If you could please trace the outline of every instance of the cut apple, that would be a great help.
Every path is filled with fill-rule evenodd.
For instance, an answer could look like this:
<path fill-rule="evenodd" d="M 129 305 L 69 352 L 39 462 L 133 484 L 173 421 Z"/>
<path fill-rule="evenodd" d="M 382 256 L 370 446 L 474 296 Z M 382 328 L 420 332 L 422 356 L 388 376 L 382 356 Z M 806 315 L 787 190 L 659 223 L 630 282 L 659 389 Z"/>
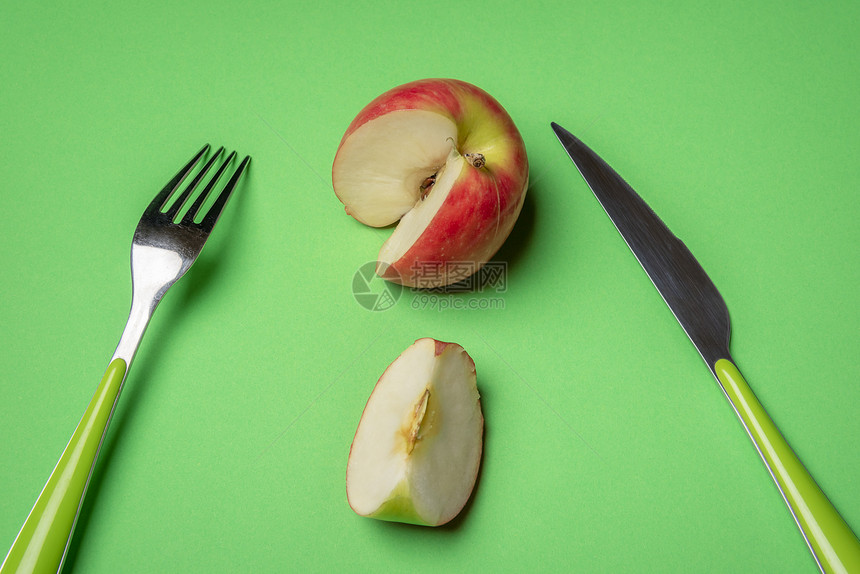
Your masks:
<path fill-rule="evenodd" d="M 457 134 L 456 125 L 449 119 L 437 113 L 421 110 L 409 110 L 385 115 L 375 120 L 371 129 L 356 130 L 343 144 L 338 152 L 339 157 L 334 177 L 336 193 L 346 207 L 347 213 L 366 225 L 378 227 L 391 225 L 416 206 L 422 198 L 422 185 L 427 189 L 430 185 L 425 183 L 445 163 Z"/>
<path fill-rule="evenodd" d="M 386 279 L 414 287 L 440 287 L 461 280 L 475 272 L 495 254 L 510 233 L 521 210 L 528 183 L 528 162 L 523 140 L 509 115 L 495 99 L 476 86 L 457 80 L 432 79 L 408 83 L 386 92 L 367 105 L 350 124 L 335 155 L 332 171 L 333 188 L 349 214 L 364 224 L 379 227 L 400 223 L 379 252 L 377 273 Z"/>
<path fill-rule="evenodd" d="M 350 450 L 346 476 L 347 499 L 352 509 L 359 515 L 384 520 L 432 526 L 444 524 L 454 518 L 466 504 L 474 487 L 482 455 L 483 419 L 477 387 L 474 362 L 460 345 L 422 338 L 405 350 L 386 370 L 377 383 L 364 410 Z"/>

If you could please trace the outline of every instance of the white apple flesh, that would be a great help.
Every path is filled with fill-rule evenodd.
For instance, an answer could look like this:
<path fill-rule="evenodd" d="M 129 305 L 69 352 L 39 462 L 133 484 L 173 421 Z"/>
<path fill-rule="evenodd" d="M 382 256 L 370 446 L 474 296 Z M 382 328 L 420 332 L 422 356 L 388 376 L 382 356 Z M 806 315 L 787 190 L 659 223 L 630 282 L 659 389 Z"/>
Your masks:
<path fill-rule="evenodd" d="M 401 221 L 379 252 L 377 274 L 389 280 L 413 287 L 439 287 L 459 281 L 478 270 L 497 252 L 511 231 L 520 212 L 528 184 L 528 162 L 523 140 L 509 115 L 495 99 L 476 86 L 457 80 L 432 79 L 412 82 L 386 92 L 367 105 L 352 122 L 343 137 L 335 157 L 332 170 L 333 188 L 349 214 L 364 224 L 380 228 Z"/>
<path fill-rule="evenodd" d="M 432 526 L 444 524 L 454 518 L 466 504 L 474 487 L 482 455 L 483 423 L 474 362 L 460 345 L 422 338 L 405 350 L 386 370 L 377 383 L 364 410 L 350 450 L 346 476 L 346 490 L 349 505 L 359 515 L 384 520 Z"/>

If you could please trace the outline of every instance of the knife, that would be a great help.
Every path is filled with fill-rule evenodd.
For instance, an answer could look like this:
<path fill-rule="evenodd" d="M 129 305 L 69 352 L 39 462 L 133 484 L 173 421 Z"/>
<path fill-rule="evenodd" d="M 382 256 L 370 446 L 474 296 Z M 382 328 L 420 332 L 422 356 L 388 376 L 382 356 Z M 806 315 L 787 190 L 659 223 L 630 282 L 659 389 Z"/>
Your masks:
<path fill-rule="evenodd" d="M 821 572 L 860 573 L 860 542 L 801 462 L 746 382 L 729 354 L 730 324 L 728 310 L 718 290 L 683 242 L 679 240 L 631 187 L 604 161 L 581 141 L 553 121 L 552 129 L 598 200 L 710 369 L 755 446 L 803 536 Z"/>

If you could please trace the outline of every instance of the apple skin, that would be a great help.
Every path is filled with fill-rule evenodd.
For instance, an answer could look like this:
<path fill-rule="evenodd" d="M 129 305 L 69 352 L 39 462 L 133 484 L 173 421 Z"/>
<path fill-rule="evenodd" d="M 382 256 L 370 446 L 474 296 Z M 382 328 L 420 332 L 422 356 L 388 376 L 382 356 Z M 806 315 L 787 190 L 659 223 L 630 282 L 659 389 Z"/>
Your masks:
<path fill-rule="evenodd" d="M 427 79 L 408 83 L 392 89 L 374 99 L 355 118 L 348 127 L 338 148 L 333 167 L 333 182 L 336 194 L 338 190 L 338 160 L 344 145 L 357 130 L 385 115 L 410 110 L 421 110 L 436 113 L 449 118 L 456 126 L 457 141 L 449 143 L 457 153 L 470 160 L 452 187 L 442 206 L 415 242 L 395 261 L 385 261 L 381 258 L 376 272 L 385 279 L 412 287 L 440 287 L 462 280 L 480 269 L 498 250 L 509 235 L 520 213 L 528 186 L 529 168 L 525 145 L 519 131 L 505 109 L 484 90 L 463 81 L 450 79 Z M 344 202 L 348 213 L 360 221 L 361 217 Z M 483 162 L 472 159 L 482 157 Z"/>

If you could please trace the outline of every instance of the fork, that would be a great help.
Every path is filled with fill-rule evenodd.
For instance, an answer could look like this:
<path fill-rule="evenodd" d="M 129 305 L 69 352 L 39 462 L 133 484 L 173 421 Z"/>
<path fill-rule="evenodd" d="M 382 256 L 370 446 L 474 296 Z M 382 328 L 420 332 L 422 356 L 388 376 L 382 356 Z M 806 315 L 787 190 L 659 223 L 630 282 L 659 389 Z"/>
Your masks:
<path fill-rule="evenodd" d="M 246 155 L 204 215 L 203 208 L 216 185 L 236 156 L 235 150 L 223 161 L 190 207 L 183 213 L 184 206 L 224 151 L 223 147 L 214 153 L 178 196 L 173 197 L 209 149 L 207 143 L 155 197 L 146 209 L 135 231 L 131 247 L 132 303 L 127 324 L 105 373 L 81 420 L 15 540 L 0 569 L 0 574 L 32 572 L 58 572 L 62 567 L 93 469 L 130 366 L 153 312 L 165 293 L 188 269 L 197 258 L 233 191 L 251 160 Z"/>

